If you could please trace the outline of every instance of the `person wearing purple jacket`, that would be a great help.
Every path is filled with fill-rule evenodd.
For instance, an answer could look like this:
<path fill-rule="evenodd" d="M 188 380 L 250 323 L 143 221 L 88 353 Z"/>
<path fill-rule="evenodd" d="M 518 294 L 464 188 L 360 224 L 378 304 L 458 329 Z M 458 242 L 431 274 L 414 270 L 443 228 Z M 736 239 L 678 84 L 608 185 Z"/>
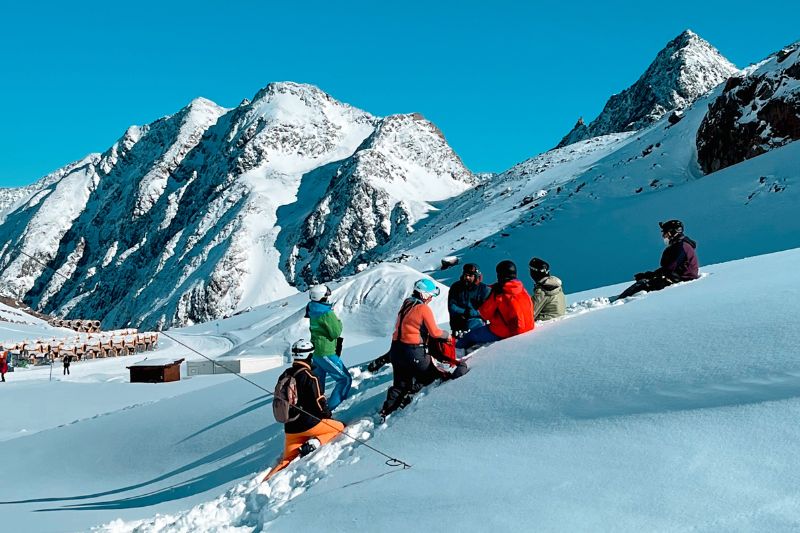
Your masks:
<path fill-rule="evenodd" d="M 693 280 L 699 278 L 699 264 L 696 252 L 696 242 L 684 235 L 684 226 L 680 220 L 670 220 L 659 224 L 666 247 L 662 254 L 659 268 L 654 271 L 641 272 L 634 275 L 636 282 L 611 301 L 625 298 L 642 291 L 648 292 L 657 291 L 676 283 Z"/>

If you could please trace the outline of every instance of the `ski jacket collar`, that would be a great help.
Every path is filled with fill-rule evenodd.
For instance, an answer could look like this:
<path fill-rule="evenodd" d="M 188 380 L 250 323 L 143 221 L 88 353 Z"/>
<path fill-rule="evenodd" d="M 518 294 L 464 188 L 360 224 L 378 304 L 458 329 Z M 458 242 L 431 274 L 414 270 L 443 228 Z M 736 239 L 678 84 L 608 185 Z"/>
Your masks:
<path fill-rule="evenodd" d="M 316 318 L 321 316 L 331 311 L 333 307 L 333 304 L 324 302 L 317 302 L 313 301 L 308 304 L 307 309 L 307 313 L 310 318 Z"/>
<path fill-rule="evenodd" d="M 293 361 L 292 367 L 300 369 L 304 369 L 311 370 L 311 364 L 304 360 L 297 360 L 297 359 Z"/>
<path fill-rule="evenodd" d="M 670 241 L 670 246 L 676 244 L 685 242 L 689 244 L 693 248 L 697 249 L 697 243 L 688 237 L 682 234 L 673 237 Z"/>
<path fill-rule="evenodd" d="M 562 282 L 559 277 L 553 276 L 548 276 L 536 283 L 536 287 L 541 289 L 546 293 L 553 292 L 557 292 L 562 286 Z"/>

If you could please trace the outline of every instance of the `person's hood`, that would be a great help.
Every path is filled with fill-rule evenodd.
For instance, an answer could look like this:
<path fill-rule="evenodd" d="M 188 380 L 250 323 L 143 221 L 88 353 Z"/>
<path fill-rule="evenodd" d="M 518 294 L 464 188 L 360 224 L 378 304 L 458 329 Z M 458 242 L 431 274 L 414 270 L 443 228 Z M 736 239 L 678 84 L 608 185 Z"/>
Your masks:
<path fill-rule="evenodd" d="M 307 306 L 307 316 L 310 318 L 317 318 L 331 311 L 333 307 L 333 304 L 324 302 L 320 302 L 312 301 Z"/>
<path fill-rule="evenodd" d="M 536 284 L 538 288 L 542 289 L 546 294 L 557 293 L 562 287 L 562 281 L 558 277 L 550 275 L 546 277 L 541 280 Z"/>
<path fill-rule="evenodd" d="M 679 243 L 686 242 L 695 249 L 697 248 L 697 243 L 685 235 L 681 234 L 674 237 L 670 240 L 670 245 Z"/>
<path fill-rule="evenodd" d="M 503 283 L 501 288 L 503 293 L 511 295 L 515 295 L 519 294 L 525 290 L 522 282 L 518 279 L 513 279 Z"/>

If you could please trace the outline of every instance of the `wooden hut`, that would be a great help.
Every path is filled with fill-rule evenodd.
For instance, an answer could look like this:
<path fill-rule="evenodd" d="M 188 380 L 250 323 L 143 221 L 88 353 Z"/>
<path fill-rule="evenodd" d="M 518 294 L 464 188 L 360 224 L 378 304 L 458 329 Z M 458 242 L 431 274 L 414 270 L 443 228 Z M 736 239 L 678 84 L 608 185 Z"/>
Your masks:
<path fill-rule="evenodd" d="M 127 367 L 130 371 L 130 383 L 156 383 L 180 381 L 180 366 L 184 359 L 179 359 L 146 359 Z"/>

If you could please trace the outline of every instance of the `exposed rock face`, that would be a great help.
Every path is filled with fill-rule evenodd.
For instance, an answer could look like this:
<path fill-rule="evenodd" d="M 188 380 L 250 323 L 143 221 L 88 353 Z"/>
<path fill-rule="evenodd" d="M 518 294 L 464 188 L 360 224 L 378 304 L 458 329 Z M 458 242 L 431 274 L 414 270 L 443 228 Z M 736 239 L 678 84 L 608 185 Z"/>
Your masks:
<path fill-rule="evenodd" d="M 772 149 L 800 139 L 800 42 L 772 56 L 767 62 L 751 73 L 730 78 L 719 97 L 710 104 L 708 111 L 698 131 L 696 141 L 700 167 L 707 174 L 762 154 Z"/>
<path fill-rule="evenodd" d="M 562 147 L 585 139 L 618 132 L 632 131 L 647 127 L 672 110 L 682 110 L 738 71 L 735 66 L 722 56 L 714 47 L 691 31 L 687 30 L 667 44 L 635 84 L 609 99 L 600 115 L 587 126 L 580 120 L 569 134 L 560 141 L 557 147 Z"/>
<path fill-rule="evenodd" d="M 326 193 L 306 220 L 296 240 L 297 244 L 287 262 L 288 270 L 298 284 L 311 284 L 352 272 L 361 263 L 369 261 L 392 237 L 401 237 L 413 231 L 412 225 L 434 208 L 429 202 L 446 199 L 462 192 L 477 182 L 477 178 L 466 168 L 436 127 L 418 114 L 392 116 L 382 119 L 372 135 L 363 143 L 352 157 L 346 160 L 337 168 Z"/>

